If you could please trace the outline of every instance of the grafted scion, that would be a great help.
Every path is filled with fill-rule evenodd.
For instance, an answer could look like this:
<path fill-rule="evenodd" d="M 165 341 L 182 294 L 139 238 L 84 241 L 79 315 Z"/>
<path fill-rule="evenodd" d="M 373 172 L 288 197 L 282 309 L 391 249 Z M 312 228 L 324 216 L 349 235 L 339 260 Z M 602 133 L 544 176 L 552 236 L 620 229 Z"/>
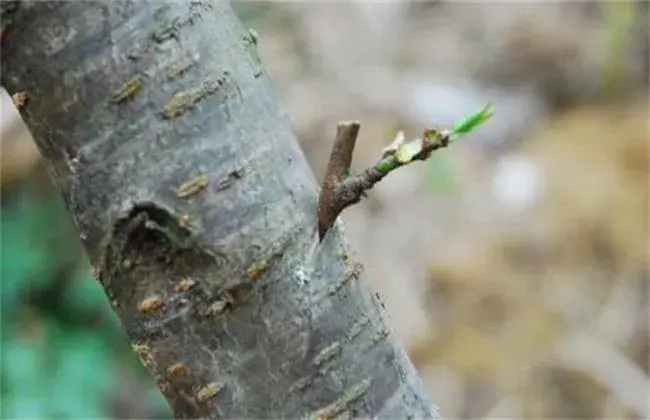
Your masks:
<path fill-rule="evenodd" d="M 360 125 L 359 121 L 343 121 L 338 124 L 336 136 L 321 189 L 318 204 L 318 227 L 320 242 L 324 239 L 325 234 L 333 225 L 339 214 L 346 208 L 358 202 L 365 196 L 365 192 L 370 189 L 392 171 L 414 161 L 423 161 L 429 158 L 432 152 L 438 149 L 448 147 L 451 141 L 469 133 L 493 116 L 489 105 L 456 124 L 452 130 L 433 128 L 427 128 L 421 137 L 406 143 L 403 132 L 399 132 L 391 144 L 384 148 L 378 161 L 358 175 L 350 175 L 350 167 Z"/>

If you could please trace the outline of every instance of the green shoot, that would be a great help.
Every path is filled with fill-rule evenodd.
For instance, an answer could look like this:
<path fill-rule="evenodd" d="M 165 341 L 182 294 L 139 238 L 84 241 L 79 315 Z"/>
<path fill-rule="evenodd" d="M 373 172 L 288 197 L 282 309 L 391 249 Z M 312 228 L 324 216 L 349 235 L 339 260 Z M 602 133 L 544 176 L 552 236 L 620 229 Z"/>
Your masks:
<path fill-rule="evenodd" d="M 450 140 L 454 140 L 460 137 L 469 133 L 481 125 L 493 116 L 493 112 L 491 108 L 491 104 L 488 104 L 479 111 L 467 117 L 455 125 L 450 134 Z"/>

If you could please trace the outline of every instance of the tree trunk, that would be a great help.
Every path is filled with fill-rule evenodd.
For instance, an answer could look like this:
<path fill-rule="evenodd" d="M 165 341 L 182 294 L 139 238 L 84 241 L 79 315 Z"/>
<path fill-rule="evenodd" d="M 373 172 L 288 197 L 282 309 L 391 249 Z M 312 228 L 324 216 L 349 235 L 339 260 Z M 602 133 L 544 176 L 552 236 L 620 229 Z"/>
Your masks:
<path fill-rule="evenodd" d="M 154 376 L 178 418 L 234 418 L 372 416 L 384 418 L 430 418 L 436 415 L 408 358 L 389 327 L 380 301 L 360 276 L 360 267 L 352 259 L 339 222 L 320 243 L 316 229 L 317 183 L 278 104 L 273 88 L 256 52 L 256 39 L 242 26 L 226 2 L 208 1 L 161 3 L 157 1 L 111 2 L 20 2 L 4 38 L 2 68 L 4 82 L 11 94 L 24 90 L 28 101 L 20 111 L 51 171 L 101 283 L 143 363 Z"/>

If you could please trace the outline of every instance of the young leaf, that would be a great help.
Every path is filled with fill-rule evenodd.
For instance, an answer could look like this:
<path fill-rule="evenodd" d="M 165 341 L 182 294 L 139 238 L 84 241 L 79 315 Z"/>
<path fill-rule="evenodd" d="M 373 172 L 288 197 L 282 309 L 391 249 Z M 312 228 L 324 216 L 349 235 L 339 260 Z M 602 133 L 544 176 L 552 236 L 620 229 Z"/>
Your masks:
<path fill-rule="evenodd" d="M 453 129 L 451 135 L 452 138 L 456 138 L 469 133 L 492 117 L 493 114 L 490 103 L 483 108 L 479 111 L 469 116 L 457 124 Z"/>

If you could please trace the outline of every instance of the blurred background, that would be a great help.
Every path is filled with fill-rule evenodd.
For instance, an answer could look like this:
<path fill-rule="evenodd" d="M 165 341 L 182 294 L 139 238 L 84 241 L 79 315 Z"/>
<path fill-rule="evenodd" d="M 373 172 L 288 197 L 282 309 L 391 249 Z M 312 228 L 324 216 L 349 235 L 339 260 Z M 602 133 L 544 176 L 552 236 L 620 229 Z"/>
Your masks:
<path fill-rule="evenodd" d="M 491 102 L 496 115 L 483 127 L 429 159 L 397 170 L 370 191 L 368 198 L 343 213 L 347 234 L 374 287 L 383 294 L 390 317 L 430 393 L 445 418 L 650 418 L 650 369 L 648 209 L 649 205 L 649 2 L 373 2 L 234 2 L 233 7 L 246 25 L 259 33 L 259 51 L 315 174 L 322 180 L 338 120 L 359 119 L 362 125 L 352 167 L 358 171 L 373 163 L 399 129 L 412 139 L 430 125 L 446 127 Z M 31 138 L 14 107 L 21 102 L 3 91 L 1 133 L 2 417 L 115 418 L 169 418 L 169 410 L 134 355 L 90 269 Z"/>

